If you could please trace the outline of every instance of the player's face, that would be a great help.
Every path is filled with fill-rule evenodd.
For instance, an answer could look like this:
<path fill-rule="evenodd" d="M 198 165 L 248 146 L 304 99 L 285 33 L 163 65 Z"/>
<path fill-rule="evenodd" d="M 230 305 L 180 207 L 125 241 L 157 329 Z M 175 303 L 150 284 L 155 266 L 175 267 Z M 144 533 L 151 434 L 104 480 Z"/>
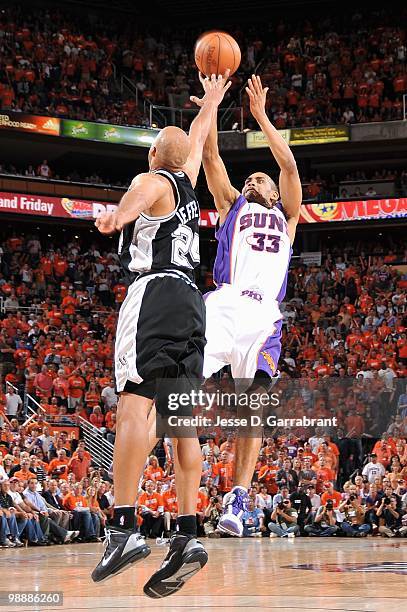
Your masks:
<path fill-rule="evenodd" d="M 256 202 L 268 208 L 271 208 L 277 200 L 279 196 L 270 177 L 264 173 L 260 172 L 251 174 L 246 180 L 242 192 L 243 196 L 250 202 Z"/>

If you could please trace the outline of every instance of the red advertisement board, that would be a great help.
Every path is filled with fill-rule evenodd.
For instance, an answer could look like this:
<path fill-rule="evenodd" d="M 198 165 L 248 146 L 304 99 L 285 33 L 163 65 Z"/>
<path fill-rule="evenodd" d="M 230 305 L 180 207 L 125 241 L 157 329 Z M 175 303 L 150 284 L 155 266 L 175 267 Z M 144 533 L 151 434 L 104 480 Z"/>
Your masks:
<path fill-rule="evenodd" d="M 300 223 L 316 223 L 332 221 L 353 221 L 367 219 L 375 219 L 398 218 L 407 217 L 407 198 L 392 198 L 388 199 L 363 200 L 351 201 L 341 201 L 329 203 L 308 204 L 301 207 Z"/>
<path fill-rule="evenodd" d="M 407 217 L 407 198 L 393 198 L 389 199 L 348 201 L 341 201 L 330 203 L 306 204 L 302 205 L 299 224 L 318 223 L 333 221 L 352 221 L 370 219 L 403 218 Z M 217 211 L 201 210 L 201 225 L 205 227 L 213 227 L 216 223 L 218 216 Z"/>
<path fill-rule="evenodd" d="M 4 111 L 0 111 L 0 129 L 14 129 L 19 131 L 56 136 L 60 136 L 60 130 L 61 120 L 58 118 L 46 116 L 31 115 L 29 114 Z"/>
<path fill-rule="evenodd" d="M 112 211 L 116 208 L 116 204 L 100 201 L 80 200 L 67 197 L 57 197 L 7 192 L 0 192 L 0 212 L 16 213 L 26 215 L 38 215 L 46 217 L 67 218 L 82 220 L 93 220 L 105 211 Z M 350 201 L 342 201 L 330 203 L 306 204 L 301 207 L 300 223 L 317 223 L 333 221 L 353 221 L 367 219 L 407 218 L 407 198 L 393 198 L 389 199 Z M 215 227 L 219 214 L 213 210 L 201 210 L 201 226 L 209 228 Z"/>
<path fill-rule="evenodd" d="M 91 220 L 95 218 L 105 211 L 110 211 L 115 209 L 117 205 L 110 203 L 84 200 L 80 200 L 73 198 L 65 198 L 39 195 L 5 192 L 0 192 L 0 212 L 5 212 L 29 215 L 38 215 L 48 217 L 67 218 L 83 220 Z"/>

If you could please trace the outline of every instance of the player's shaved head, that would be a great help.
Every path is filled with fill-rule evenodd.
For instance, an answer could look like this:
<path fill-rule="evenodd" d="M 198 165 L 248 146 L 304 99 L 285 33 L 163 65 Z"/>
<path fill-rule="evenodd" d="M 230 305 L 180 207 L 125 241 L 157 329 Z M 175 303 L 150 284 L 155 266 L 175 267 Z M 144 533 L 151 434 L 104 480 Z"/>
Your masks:
<path fill-rule="evenodd" d="M 161 130 L 150 149 L 149 158 L 150 169 L 161 167 L 172 169 L 180 169 L 185 165 L 191 149 L 190 140 L 187 134 L 180 128 L 173 126 L 168 126 Z"/>

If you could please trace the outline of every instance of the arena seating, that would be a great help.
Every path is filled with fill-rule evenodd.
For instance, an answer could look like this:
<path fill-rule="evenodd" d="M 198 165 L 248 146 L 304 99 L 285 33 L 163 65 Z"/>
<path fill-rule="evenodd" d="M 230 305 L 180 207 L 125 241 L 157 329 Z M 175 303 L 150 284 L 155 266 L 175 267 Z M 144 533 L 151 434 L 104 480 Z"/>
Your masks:
<path fill-rule="evenodd" d="M 365 197 L 372 199 L 379 197 L 405 197 L 407 193 L 407 171 L 382 168 L 378 170 L 368 172 L 360 171 L 343 173 L 342 176 L 330 174 L 323 175 L 315 174 L 311 177 L 303 176 L 302 180 L 303 192 L 303 201 L 306 202 L 354 199 Z M 79 173 L 76 169 L 70 172 L 64 168 L 58 168 L 59 164 L 44 160 L 40 163 L 37 159 L 35 163 L 17 167 L 13 164 L 0 164 L 0 176 L 15 176 L 31 178 L 58 180 L 94 185 L 110 185 L 116 187 L 127 188 L 133 177 L 130 176 L 122 179 L 102 176 L 95 172 L 89 174 Z M 213 206 L 206 190 L 198 187 L 199 199 L 205 202 L 205 206 Z M 240 181 L 241 177 L 232 180 Z"/>
<path fill-rule="evenodd" d="M 92 20 L 55 10 L 23 9 L 13 5 L 0 14 L 0 97 L 2 109 L 121 124 L 149 124 L 143 101 L 189 110 L 192 106 L 188 97 L 199 92 L 199 84 L 193 59 L 193 45 L 200 32 L 191 30 L 147 33 L 136 24 L 120 22 L 118 16 L 104 20 L 93 16 Z M 268 112 L 278 128 L 402 119 L 403 107 L 402 96 L 407 90 L 405 33 L 395 16 L 384 10 L 350 14 L 343 13 L 312 23 L 306 19 L 300 26 L 294 22 L 247 26 L 244 35 L 239 28 L 229 28 L 243 50 L 242 66 L 234 76 L 229 101 L 243 106 L 245 127 L 255 127 L 249 113 L 247 96 L 240 96 L 247 78 L 258 65 L 264 81 L 270 88 Z M 134 94 L 124 96 L 116 85 L 122 74 L 134 84 Z"/>
<path fill-rule="evenodd" d="M 289 436 L 283 430 L 264 442 L 249 494 L 255 506 L 248 513 L 248 535 L 286 536 L 278 510 L 291 507 L 294 535 L 380 535 L 390 537 L 406 535 L 407 473 L 407 395 L 399 384 L 406 375 L 407 353 L 405 319 L 407 278 L 398 264 L 406 260 L 403 243 L 392 242 L 391 247 L 366 242 L 335 245 L 324 251 L 321 267 L 296 266 L 291 270 L 283 312 L 283 352 L 279 366 L 284 380 L 295 380 L 302 386 L 302 398 L 313 412 L 322 411 L 318 391 L 328 381 L 338 382 L 345 378 L 371 399 L 348 407 L 345 434 L 334 439 L 324 431 L 311 435 L 306 429 Z M 103 526 L 111 516 L 113 497 L 110 474 L 96 467 L 86 447 L 66 433 L 84 417 L 110 441 L 114 442 L 117 401 L 112 378 L 112 349 L 117 310 L 127 294 L 114 251 L 71 237 L 58 247 L 35 236 L 13 234 L 1 240 L 0 294 L 4 310 L 0 319 L 0 356 L 1 378 L 0 405 L 0 480 L 17 474 L 10 484 L 13 495 L 23 494 L 31 471 L 43 496 L 49 501 L 48 491 L 55 491 L 61 507 L 52 509 L 53 520 L 62 522 L 78 501 L 89 509 L 87 522 L 70 515 L 68 526 L 79 531 L 79 540 L 93 541 L 103 534 Z M 229 490 L 235 440 L 218 434 L 213 440 L 202 439 L 203 458 L 202 487 L 196 507 L 202 535 L 221 537 L 216 528 L 221 496 Z M 150 459 L 144 477 L 145 496 L 164 509 L 159 522 L 138 519 L 143 531 L 152 537 L 170 531 L 176 511 L 176 495 L 171 487 L 174 471 L 170 445 L 164 442 Z M 361 443 L 370 415 L 365 407 L 375 401 L 381 416 L 380 439 L 366 437 Z M 25 427 L 23 395 L 28 392 L 43 408 Z M 18 546 L 18 539 L 1 524 L 0 543 L 6 546 Z M 333 520 L 325 513 L 329 498 L 340 511 Z M 392 523 L 388 510 L 392 498 L 399 518 Z M 8 502 L 2 486 L 0 505 L 5 509 Z M 35 545 L 35 538 L 25 530 L 22 536 Z M 367 455 L 374 450 L 378 460 Z M 358 518 L 353 519 L 352 503 Z M 388 505 L 380 503 L 389 496 Z M 55 434 L 48 433 L 56 425 Z"/>

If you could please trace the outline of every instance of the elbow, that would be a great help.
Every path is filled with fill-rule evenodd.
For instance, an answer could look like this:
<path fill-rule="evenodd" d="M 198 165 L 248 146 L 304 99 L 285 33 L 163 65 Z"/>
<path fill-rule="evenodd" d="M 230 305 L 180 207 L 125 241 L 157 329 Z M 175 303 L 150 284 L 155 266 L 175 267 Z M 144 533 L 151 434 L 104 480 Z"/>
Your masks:
<path fill-rule="evenodd" d="M 216 162 L 219 158 L 219 152 L 217 148 L 213 149 L 214 148 L 204 147 L 203 152 L 203 161 L 205 161 L 211 163 Z"/>
<path fill-rule="evenodd" d="M 298 174 L 298 171 L 296 162 L 293 156 L 290 156 L 284 163 L 283 169 L 285 173 L 289 174 L 290 175 Z"/>

